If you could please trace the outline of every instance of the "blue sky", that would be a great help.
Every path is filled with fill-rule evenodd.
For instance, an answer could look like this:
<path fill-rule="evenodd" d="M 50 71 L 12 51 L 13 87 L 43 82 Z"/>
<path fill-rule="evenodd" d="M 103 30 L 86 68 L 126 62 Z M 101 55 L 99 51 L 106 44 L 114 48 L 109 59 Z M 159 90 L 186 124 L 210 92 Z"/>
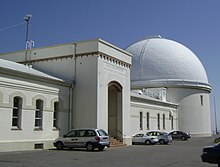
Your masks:
<path fill-rule="evenodd" d="M 213 99 L 216 98 L 216 108 L 218 120 L 218 128 L 220 131 L 220 86 L 220 78 L 218 74 L 220 70 L 219 60 L 220 52 L 220 45 L 219 41 L 220 37 L 220 1 L 218 0 L 134 0 L 36 0 L 0 0 L 0 53 L 22 50 L 25 48 L 25 36 L 26 26 L 23 17 L 27 14 L 32 14 L 33 16 L 30 21 L 29 32 L 29 39 L 35 41 L 35 47 L 38 47 L 98 38 L 103 39 L 123 49 L 133 42 L 148 36 L 156 35 L 160 34 L 163 38 L 171 39 L 181 43 L 191 49 L 198 57 L 203 64 L 208 75 L 209 82 L 212 86 L 211 101 L 210 100 L 212 112 L 214 114 L 214 104 Z"/>

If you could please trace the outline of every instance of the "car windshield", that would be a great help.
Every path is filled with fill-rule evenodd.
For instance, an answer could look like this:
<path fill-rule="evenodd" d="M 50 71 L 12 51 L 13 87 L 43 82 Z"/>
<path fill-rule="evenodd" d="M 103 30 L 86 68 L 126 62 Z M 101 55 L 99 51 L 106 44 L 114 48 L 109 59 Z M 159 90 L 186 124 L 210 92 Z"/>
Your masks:
<path fill-rule="evenodd" d="M 100 137 L 101 136 L 108 136 L 107 132 L 106 132 L 103 130 L 99 130 L 97 131 Z"/>

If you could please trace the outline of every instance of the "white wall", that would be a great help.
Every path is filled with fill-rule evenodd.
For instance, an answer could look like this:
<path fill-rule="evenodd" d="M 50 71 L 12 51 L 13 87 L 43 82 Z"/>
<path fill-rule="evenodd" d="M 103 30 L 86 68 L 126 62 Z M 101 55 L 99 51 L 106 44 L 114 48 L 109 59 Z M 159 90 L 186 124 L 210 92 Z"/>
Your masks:
<path fill-rule="evenodd" d="M 211 136 L 211 126 L 210 109 L 209 94 L 195 94 L 185 98 L 181 101 L 178 109 L 179 129 L 190 133 L 195 136 Z M 201 105 L 201 101 L 200 96 L 203 96 L 203 105 Z"/>
<path fill-rule="evenodd" d="M 167 91 L 167 100 L 174 102 L 179 104 L 178 111 L 179 129 L 190 133 L 195 136 L 210 136 L 211 134 L 211 120 L 210 107 L 209 92 L 208 91 L 197 88 L 191 89 L 187 89 L 187 87 L 183 88 L 168 88 Z M 203 105 L 201 105 L 201 101 L 200 96 L 203 96 Z"/>
<path fill-rule="evenodd" d="M 66 101 L 65 97 L 60 97 L 69 91 L 64 87 L 55 85 L 47 84 L 46 83 L 27 79 L 14 77 L 11 75 L 8 76 L 0 74 L 0 78 L 0 131 L 5 135 L 0 135 L 0 151 L 25 150 L 29 150 L 34 149 L 34 145 L 38 143 L 43 143 L 44 148 L 50 147 L 51 149 L 53 140 L 59 136 L 63 131 L 67 131 L 66 127 L 65 122 L 59 123 L 59 128 L 63 129 L 53 129 L 53 114 L 54 108 L 53 104 L 61 98 Z M 13 98 L 16 96 L 20 96 L 23 102 L 22 107 L 21 124 L 21 128 L 12 127 Z M 43 117 L 42 130 L 35 130 L 35 117 L 36 99 L 40 98 L 44 101 L 43 112 Z M 59 116 L 65 118 L 67 112 L 66 108 L 68 105 L 68 101 L 62 104 L 63 110 L 59 110 Z M 62 94 L 58 93 L 62 92 Z M 58 116 L 58 120 L 60 119 Z"/>
<path fill-rule="evenodd" d="M 146 133 L 147 131 L 156 130 L 168 132 L 172 130 L 177 130 L 178 130 L 177 113 L 176 108 L 174 107 L 168 107 L 146 103 L 134 101 L 131 101 L 131 121 L 130 126 L 132 135 L 139 133 Z M 143 114 L 143 128 L 141 131 L 140 126 L 140 112 L 144 113 Z M 174 111 L 173 112 L 174 121 L 173 122 L 173 129 L 171 127 L 170 110 Z M 147 112 L 149 112 L 150 119 L 149 122 L 149 129 L 147 129 Z M 160 129 L 158 129 L 157 113 L 158 114 L 160 114 Z M 163 129 L 163 114 L 165 114 L 165 129 Z"/>
<path fill-rule="evenodd" d="M 90 55 L 88 56 L 81 56 L 77 57 L 76 62 L 76 80 L 74 92 L 74 100 L 73 127 L 76 128 L 96 128 L 97 126 L 97 56 L 94 56 Z"/>

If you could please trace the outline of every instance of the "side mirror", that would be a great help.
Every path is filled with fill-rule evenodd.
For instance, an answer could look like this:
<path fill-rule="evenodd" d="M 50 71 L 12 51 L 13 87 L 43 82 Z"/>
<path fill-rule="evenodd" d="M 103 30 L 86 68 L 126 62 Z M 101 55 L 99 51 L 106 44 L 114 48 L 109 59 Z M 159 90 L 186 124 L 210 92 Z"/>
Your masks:
<path fill-rule="evenodd" d="M 63 135 L 64 138 L 68 137 L 66 136 L 68 135 Z"/>

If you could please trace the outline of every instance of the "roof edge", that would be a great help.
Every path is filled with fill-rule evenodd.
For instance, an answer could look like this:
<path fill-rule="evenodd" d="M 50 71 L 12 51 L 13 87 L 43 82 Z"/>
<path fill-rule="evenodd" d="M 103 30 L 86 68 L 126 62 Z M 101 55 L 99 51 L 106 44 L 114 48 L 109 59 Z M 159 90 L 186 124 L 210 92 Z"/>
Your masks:
<path fill-rule="evenodd" d="M 132 89 L 141 88 L 148 88 L 165 87 L 180 87 L 185 88 L 198 89 L 205 90 L 211 93 L 212 87 L 209 83 L 206 83 L 201 81 L 183 80 L 166 79 L 164 80 L 159 80 L 141 81 L 132 81 L 131 83 L 131 87 Z"/>

